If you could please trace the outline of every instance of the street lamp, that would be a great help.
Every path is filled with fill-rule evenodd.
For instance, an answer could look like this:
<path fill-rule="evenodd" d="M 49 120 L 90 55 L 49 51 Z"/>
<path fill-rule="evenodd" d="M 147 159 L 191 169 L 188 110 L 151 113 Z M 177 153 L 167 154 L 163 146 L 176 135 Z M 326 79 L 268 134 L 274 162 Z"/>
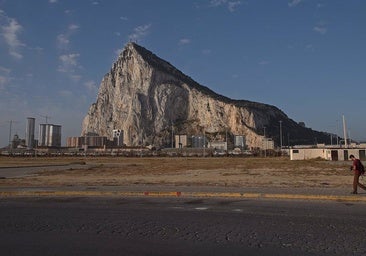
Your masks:
<path fill-rule="evenodd" d="M 280 148 L 282 151 L 282 120 L 279 121 L 280 127 Z"/>
<path fill-rule="evenodd" d="M 264 134 L 263 138 L 264 148 L 264 157 L 266 157 L 267 144 L 266 135 L 266 128 L 264 125 L 263 129 L 264 131 L 263 135 Z"/>

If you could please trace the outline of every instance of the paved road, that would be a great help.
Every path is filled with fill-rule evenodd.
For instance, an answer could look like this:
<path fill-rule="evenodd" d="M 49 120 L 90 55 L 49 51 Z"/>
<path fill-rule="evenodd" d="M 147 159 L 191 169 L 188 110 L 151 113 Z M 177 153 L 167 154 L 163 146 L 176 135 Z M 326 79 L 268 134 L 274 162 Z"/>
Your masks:
<path fill-rule="evenodd" d="M 70 198 L 25 198 L 0 199 L 0 241 L 1 255 L 343 255 L 366 255 L 366 223 L 364 203 L 289 201 L 177 198 Z"/>

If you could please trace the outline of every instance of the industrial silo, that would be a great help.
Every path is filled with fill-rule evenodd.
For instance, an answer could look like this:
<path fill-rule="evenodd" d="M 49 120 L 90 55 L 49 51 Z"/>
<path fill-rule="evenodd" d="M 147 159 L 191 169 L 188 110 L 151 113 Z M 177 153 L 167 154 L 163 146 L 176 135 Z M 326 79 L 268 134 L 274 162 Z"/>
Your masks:
<path fill-rule="evenodd" d="M 29 117 L 27 118 L 26 135 L 26 144 L 28 149 L 33 149 L 34 143 L 35 124 L 35 118 Z"/>

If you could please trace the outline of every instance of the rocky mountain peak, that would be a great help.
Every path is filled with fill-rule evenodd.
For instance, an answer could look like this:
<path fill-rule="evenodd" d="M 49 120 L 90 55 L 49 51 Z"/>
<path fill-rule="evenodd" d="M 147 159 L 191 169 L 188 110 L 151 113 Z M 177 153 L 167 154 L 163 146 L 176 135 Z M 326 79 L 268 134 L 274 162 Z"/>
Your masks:
<path fill-rule="evenodd" d="M 125 144 L 129 146 L 144 144 L 159 146 L 170 145 L 172 129 L 175 134 L 198 135 L 204 132 L 209 139 L 220 138 L 220 134 L 241 135 L 245 136 L 248 148 L 261 147 L 263 138 L 263 127 L 266 127 L 266 137 L 272 137 L 275 141 L 279 141 L 279 121 L 281 121 L 283 130 L 291 134 L 292 143 L 310 144 L 314 142 L 314 136 L 319 143 L 326 139 L 326 135 L 301 126 L 289 118 L 280 110 L 274 106 L 245 100 L 233 100 L 214 92 L 207 87 L 201 85 L 166 61 L 160 58 L 140 45 L 131 42 L 127 44 L 110 70 L 104 77 L 101 82 L 96 103 L 92 104 L 83 122 L 82 134 L 93 132 L 112 138 L 113 129 L 123 130 Z"/>

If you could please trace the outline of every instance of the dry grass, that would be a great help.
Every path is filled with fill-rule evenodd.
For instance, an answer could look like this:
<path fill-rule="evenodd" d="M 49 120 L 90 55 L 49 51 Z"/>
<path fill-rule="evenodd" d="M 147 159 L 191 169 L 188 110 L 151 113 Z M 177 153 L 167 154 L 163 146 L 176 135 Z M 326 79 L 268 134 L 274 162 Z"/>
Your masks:
<path fill-rule="evenodd" d="M 348 167 L 350 163 L 344 162 L 332 162 L 321 160 L 291 161 L 287 158 L 167 158 L 115 158 L 111 157 L 91 158 L 76 157 L 74 158 L 11 158 L 1 159 L 1 166 L 22 166 L 79 163 L 85 162 L 86 165 L 75 168 L 67 168 L 61 171 L 57 171 L 50 169 L 39 172 L 36 176 L 13 179 L 0 180 L 0 186 L 75 186 L 79 185 L 94 186 L 102 185 L 107 186 L 142 184 L 187 185 L 212 186 L 245 186 L 250 187 L 267 186 L 282 187 L 297 186 L 314 187 L 323 186 L 332 187 L 349 186 L 351 179 Z"/>

